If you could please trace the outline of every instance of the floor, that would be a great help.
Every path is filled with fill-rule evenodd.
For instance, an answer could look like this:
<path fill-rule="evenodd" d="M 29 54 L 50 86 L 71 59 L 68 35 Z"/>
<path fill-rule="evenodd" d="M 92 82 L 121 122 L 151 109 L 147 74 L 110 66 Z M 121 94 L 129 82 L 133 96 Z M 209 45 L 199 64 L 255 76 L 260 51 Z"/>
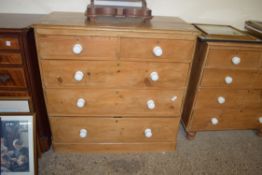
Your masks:
<path fill-rule="evenodd" d="M 177 149 L 175 152 L 159 153 L 134 153 L 116 154 L 108 153 L 104 154 L 100 153 L 86 153 L 82 154 L 80 153 L 74 154 L 56 153 L 51 150 L 45 153 L 39 161 L 39 174 L 42 175 L 181 175 L 214 175 L 218 174 L 225 175 L 262 175 L 262 138 L 257 137 L 253 131 L 230 131 L 206 132 L 198 133 L 196 139 L 192 141 L 188 141 L 182 128 L 180 128 L 178 139 Z"/>

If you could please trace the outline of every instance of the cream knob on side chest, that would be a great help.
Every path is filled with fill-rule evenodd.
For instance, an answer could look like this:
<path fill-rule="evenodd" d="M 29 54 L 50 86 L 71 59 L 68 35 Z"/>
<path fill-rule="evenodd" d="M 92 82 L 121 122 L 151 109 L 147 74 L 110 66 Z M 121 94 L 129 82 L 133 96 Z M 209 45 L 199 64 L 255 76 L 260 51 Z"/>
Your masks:
<path fill-rule="evenodd" d="M 220 122 L 219 121 L 216 117 L 212 117 L 214 118 L 211 118 L 211 121 L 212 125 L 216 125 Z"/>
<path fill-rule="evenodd" d="M 225 97 L 219 96 L 217 99 L 218 103 L 220 104 L 224 104 L 226 100 L 225 101 Z"/>
<path fill-rule="evenodd" d="M 232 58 L 232 63 L 235 65 L 239 65 L 241 61 L 241 58 L 236 56 Z"/>
<path fill-rule="evenodd" d="M 82 52 L 83 48 L 81 44 L 75 44 L 72 49 L 73 53 L 78 55 L 79 54 Z"/>
<path fill-rule="evenodd" d="M 260 118 L 258 120 L 261 125 L 262 123 L 262 117 L 258 117 Z"/>
<path fill-rule="evenodd" d="M 155 46 L 153 49 L 153 54 L 157 57 L 159 57 L 163 55 L 163 49 L 159 46 Z"/>
<path fill-rule="evenodd" d="M 147 104 L 148 109 L 152 110 L 155 109 L 156 106 L 154 100 L 149 100 L 148 99 Z"/>
<path fill-rule="evenodd" d="M 85 99 L 81 98 L 80 97 L 77 101 L 76 106 L 79 108 L 83 108 L 84 107 L 86 102 Z"/>
<path fill-rule="evenodd" d="M 230 76 L 226 76 L 225 79 L 225 83 L 229 85 L 230 84 L 232 84 L 233 80 L 234 79 Z"/>
<path fill-rule="evenodd" d="M 154 81 L 158 81 L 159 80 L 159 76 L 157 72 L 151 72 L 150 77 L 151 80 Z"/>
<path fill-rule="evenodd" d="M 86 138 L 88 134 L 88 131 L 85 129 L 80 129 L 80 134 L 79 134 L 81 138 Z"/>
<path fill-rule="evenodd" d="M 144 134 L 146 138 L 151 138 L 153 135 L 152 130 L 150 128 L 146 128 L 148 129 L 145 129 Z"/>
<path fill-rule="evenodd" d="M 76 71 L 74 75 L 74 79 L 77 81 L 79 81 L 83 80 L 84 76 L 84 73 L 81 71 Z"/>

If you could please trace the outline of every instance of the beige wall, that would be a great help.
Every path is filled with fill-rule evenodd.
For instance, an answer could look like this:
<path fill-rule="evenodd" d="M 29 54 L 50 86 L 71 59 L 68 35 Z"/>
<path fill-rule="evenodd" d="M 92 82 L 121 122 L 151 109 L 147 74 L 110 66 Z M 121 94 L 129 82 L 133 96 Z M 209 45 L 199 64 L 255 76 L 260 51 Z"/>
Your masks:
<path fill-rule="evenodd" d="M 170 16 L 176 16 L 180 17 L 189 22 L 207 23 L 228 24 L 243 29 L 244 21 L 249 19 L 262 20 L 262 0 L 147 0 L 149 6 L 153 11 L 153 15 Z M 0 12 L 11 13 L 48 13 L 52 11 L 69 11 L 84 12 L 86 7 L 90 0 L 0 0 Z"/>

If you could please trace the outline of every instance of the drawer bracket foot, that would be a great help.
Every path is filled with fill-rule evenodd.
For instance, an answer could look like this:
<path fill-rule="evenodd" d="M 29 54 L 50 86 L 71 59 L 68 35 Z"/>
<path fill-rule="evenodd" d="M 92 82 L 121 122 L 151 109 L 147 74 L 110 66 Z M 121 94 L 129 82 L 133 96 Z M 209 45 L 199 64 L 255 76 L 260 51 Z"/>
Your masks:
<path fill-rule="evenodd" d="M 259 128 L 258 128 L 257 132 L 257 136 L 262 137 L 262 126 Z"/>
<path fill-rule="evenodd" d="M 198 132 L 191 132 L 193 131 L 189 132 L 190 131 L 186 132 L 186 137 L 188 140 L 192 140 L 195 139 L 196 133 Z"/>

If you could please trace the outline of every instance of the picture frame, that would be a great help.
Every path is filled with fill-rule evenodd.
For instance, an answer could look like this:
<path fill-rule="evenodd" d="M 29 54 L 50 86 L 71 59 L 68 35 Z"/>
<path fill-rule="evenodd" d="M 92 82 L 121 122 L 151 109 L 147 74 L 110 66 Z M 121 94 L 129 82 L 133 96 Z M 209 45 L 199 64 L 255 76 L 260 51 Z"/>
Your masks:
<path fill-rule="evenodd" d="M 1 175 L 35 175 L 35 150 L 34 127 L 34 115 L 0 115 L 1 147 Z"/>

